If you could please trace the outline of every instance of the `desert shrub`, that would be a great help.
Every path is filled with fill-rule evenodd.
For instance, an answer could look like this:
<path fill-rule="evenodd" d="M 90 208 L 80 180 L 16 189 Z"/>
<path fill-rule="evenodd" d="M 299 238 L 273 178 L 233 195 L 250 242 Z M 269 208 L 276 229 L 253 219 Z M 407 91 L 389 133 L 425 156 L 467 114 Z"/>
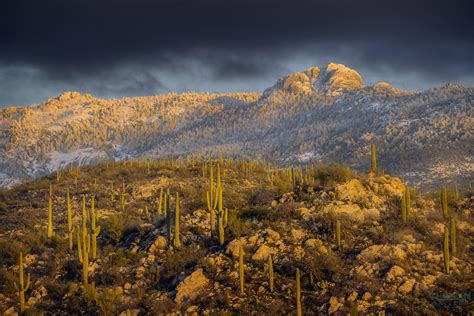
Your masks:
<path fill-rule="evenodd" d="M 1 271 L 0 269 L 0 292 L 9 295 L 13 296 L 15 292 L 16 293 L 14 286 L 14 282 L 18 282 L 18 276 L 11 271 L 10 271 L 6 269 L 2 269 Z"/>
<path fill-rule="evenodd" d="M 263 188 L 255 192 L 250 195 L 249 200 L 250 205 L 257 206 L 269 206 L 275 197 L 275 195 L 276 195 L 274 191 L 267 189 Z"/>
<path fill-rule="evenodd" d="M 191 267 L 195 265 L 199 259 L 205 255 L 205 250 L 195 247 L 183 247 L 176 251 L 168 250 L 166 254 L 167 259 L 162 268 L 161 275 L 163 279 L 168 279 L 174 277 L 180 273 Z"/>
<path fill-rule="evenodd" d="M 238 211 L 230 210 L 229 209 L 228 220 L 228 224 L 226 228 L 226 233 L 227 239 L 231 240 L 247 234 L 249 232 L 251 225 L 247 220 L 240 215 Z"/>
<path fill-rule="evenodd" d="M 301 214 L 297 211 L 296 210 L 303 206 L 299 203 L 293 202 L 287 202 L 279 204 L 275 209 L 268 211 L 268 216 L 267 218 L 271 221 L 275 221 L 279 220 L 281 221 L 295 219 L 299 219 L 301 218 Z"/>
<path fill-rule="evenodd" d="M 123 275 L 121 271 L 120 270 L 121 266 L 117 265 L 117 266 L 109 264 L 104 263 L 101 267 L 101 271 L 95 275 L 95 280 L 97 285 L 108 286 L 121 285 L 123 281 Z"/>
<path fill-rule="evenodd" d="M 29 248 L 24 244 L 18 241 L 14 240 L 8 240 L 0 237 L 0 266 L 6 265 L 7 266 L 18 264 L 19 260 L 20 252 L 24 255 L 29 252 Z"/>
<path fill-rule="evenodd" d="M 65 280 L 69 280 L 70 281 L 74 280 L 78 280 L 81 278 L 82 274 L 82 265 L 78 260 L 74 259 L 70 260 L 68 260 L 64 263 L 62 268 L 64 273 L 63 276 Z"/>
<path fill-rule="evenodd" d="M 58 282 L 57 280 L 51 277 L 45 277 L 41 279 L 41 283 L 46 289 L 48 294 L 48 298 L 52 299 L 53 300 L 62 300 L 62 299 L 67 292 L 68 292 L 69 288 L 67 283 Z"/>
<path fill-rule="evenodd" d="M 336 184 L 342 183 L 354 177 L 354 173 L 349 167 L 339 164 L 331 164 L 329 165 L 318 165 L 316 168 L 314 178 L 315 180 L 319 180 L 322 185 L 326 187 L 334 186 Z"/>
<path fill-rule="evenodd" d="M 126 224 L 126 216 L 122 212 L 118 213 L 115 213 L 106 218 L 101 221 L 101 238 L 108 240 L 115 241 L 113 242 L 118 243 L 122 237 Z"/>

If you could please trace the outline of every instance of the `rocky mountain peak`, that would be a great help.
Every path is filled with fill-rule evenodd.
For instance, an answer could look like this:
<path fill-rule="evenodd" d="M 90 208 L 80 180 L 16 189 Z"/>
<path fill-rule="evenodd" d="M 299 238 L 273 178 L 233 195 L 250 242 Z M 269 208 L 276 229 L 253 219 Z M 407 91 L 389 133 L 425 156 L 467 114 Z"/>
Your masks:
<path fill-rule="evenodd" d="M 341 64 L 331 63 L 324 67 L 312 67 L 302 72 L 296 72 L 279 79 L 275 85 L 264 92 L 264 97 L 276 94 L 282 93 L 311 96 L 317 94 L 328 96 L 338 96 L 347 91 L 363 88 L 364 84 L 362 78 L 358 72 Z"/>

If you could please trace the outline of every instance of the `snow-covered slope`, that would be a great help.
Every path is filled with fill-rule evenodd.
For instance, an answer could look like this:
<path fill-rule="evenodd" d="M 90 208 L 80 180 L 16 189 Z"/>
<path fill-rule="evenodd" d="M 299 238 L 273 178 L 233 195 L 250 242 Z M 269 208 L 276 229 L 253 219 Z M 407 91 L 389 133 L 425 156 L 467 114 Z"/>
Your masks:
<path fill-rule="evenodd" d="M 143 156 L 154 158 L 212 152 L 231 156 L 262 157 L 282 163 L 320 161 L 345 163 L 359 170 L 367 170 L 369 166 L 369 147 L 371 143 L 377 143 L 379 166 L 393 174 L 404 176 L 411 182 L 426 186 L 457 180 L 461 182 L 472 178 L 474 171 L 473 150 L 474 88 L 453 84 L 420 92 L 402 91 L 384 82 L 365 87 L 362 77 L 354 70 L 340 64 L 330 64 L 324 67 L 315 67 L 283 77 L 261 94 L 252 93 L 228 94 L 187 93 L 109 100 L 98 99 L 75 92 L 68 92 L 36 106 L 0 110 L 0 185 L 8 186 L 26 178 L 47 174 L 53 170 L 65 168 L 71 164 L 86 164 L 104 160 L 119 160 Z"/>

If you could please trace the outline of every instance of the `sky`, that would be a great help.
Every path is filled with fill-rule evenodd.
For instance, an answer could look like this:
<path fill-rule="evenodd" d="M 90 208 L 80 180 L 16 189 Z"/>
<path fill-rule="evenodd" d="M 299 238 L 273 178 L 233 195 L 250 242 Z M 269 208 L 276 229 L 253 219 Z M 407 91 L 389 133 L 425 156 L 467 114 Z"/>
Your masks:
<path fill-rule="evenodd" d="M 278 77 L 314 66 L 324 66 L 330 62 L 341 63 L 358 71 L 367 85 L 386 81 L 401 89 L 422 90 L 452 82 L 458 82 L 470 86 L 474 84 L 474 1 L 340 0 L 77 0 L 5 0 L 0 6 L 0 107 L 38 103 L 66 91 L 77 91 L 104 98 L 115 98 L 185 91 L 232 92 L 246 91 L 260 92 L 274 83 Z"/>

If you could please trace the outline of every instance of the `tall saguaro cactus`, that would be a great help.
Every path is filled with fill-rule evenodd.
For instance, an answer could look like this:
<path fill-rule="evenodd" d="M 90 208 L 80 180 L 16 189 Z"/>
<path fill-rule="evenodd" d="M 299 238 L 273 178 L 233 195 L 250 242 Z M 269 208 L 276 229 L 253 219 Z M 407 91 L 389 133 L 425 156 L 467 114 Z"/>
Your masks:
<path fill-rule="evenodd" d="M 243 258 L 244 254 L 243 252 L 243 248 L 241 244 L 239 244 L 239 273 L 240 289 L 240 293 L 243 294 L 244 294 L 244 262 Z"/>
<path fill-rule="evenodd" d="M 443 215 L 446 218 L 448 218 L 448 208 L 447 195 L 447 191 L 446 187 L 442 187 L 441 192 L 441 204 Z"/>
<path fill-rule="evenodd" d="M 92 258 L 95 260 L 97 257 L 97 237 L 100 233 L 101 227 L 97 225 L 97 215 L 95 211 L 95 202 L 94 194 L 91 199 L 90 220 L 91 218 L 91 234 L 92 238 L 91 239 L 92 247 L 91 252 L 92 250 Z"/>
<path fill-rule="evenodd" d="M 301 295 L 300 275 L 300 271 L 298 267 L 296 270 L 296 302 L 297 312 L 297 316 L 301 316 L 302 314 Z"/>
<path fill-rule="evenodd" d="M 174 246 L 175 248 L 179 248 L 181 246 L 180 239 L 180 227 L 179 229 L 180 221 L 180 216 L 179 197 L 179 193 L 176 193 L 175 208 L 175 223 L 174 234 Z"/>
<path fill-rule="evenodd" d="M 445 271 L 448 275 L 450 271 L 450 262 L 449 243 L 449 232 L 447 227 L 446 226 L 444 232 L 443 245 L 443 249 L 444 263 Z"/>
<path fill-rule="evenodd" d="M 377 171 L 377 167 L 376 150 L 376 146 L 377 145 L 373 144 L 371 146 L 371 171 L 374 173 L 378 172 Z"/>
<path fill-rule="evenodd" d="M 341 242 L 341 224 L 339 220 L 337 220 L 336 223 L 336 233 L 337 247 L 340 251 L 342 245 Z"/>
<path fill-rule="evenodd" d="M 21 314 L 24 311 L 25 307 L 25 292 L 29 289 L 30 285 L 30 273 L 28 273 L 27 278 L 26 285 L 24 282 L 23 258 L 23 256 L 21 252 L 20 251 L 19 268 L 19 283 L 18 285 L 15 281 L 14 283 L 14 287 L 18 293 L 20 309 Z"/>
<path fill-rule="evenodd" d="M 406 196 L 404 195 L 402 195 L 402 220 L 403 224 L 405 224 L 407 220 L 407 211 Z"/>
<path fill-rule="evenodd" d="M 72 218 L 72 208 L 70 198 L 70 192 L 68 187 L 67 189 L 66 195 L 67 205 L 67 216 L 69 244 L 69 248 L 71 252 L 73 248 L 73 238 L 74 228 Z"/>
<path fill-rule="evenodd" d="M 451 248 L 451 252 L 453 256 L 456 255 L 457 251 L 457 246 L 456 227 L 456 223 L 454 218 L 451 218 L 450 223 L 450 236 Z"/>
<path fill-rule="evenodd" d="M 53 217 L 52 210 L 53 206 L 52 197 L 50 194 L 49 198 L 48 207 L 48 217 L 47 234 L 48 238 L 52 238 L 53 234 Z"/>
<path fill-rule="evenodd" d="M 167 233 L 169 244 L 171 244 L 172 239 L 172 235 L 171 216 L 171 195 L 169 189 L 167 189 L 167 193 L 166 196 L 168 201 L 167 202 L 168 209 L 166 213 L 166 225 Z"/>
<path fill-rule="evenodd" d="M 273 264 L 272 257 L 273 256 L 269 255 L 268 260 L 269 279 L 269 281 L 270 292 L 273 292 L 274 286 L 274 277 Z"/>
<path fill-rule="evenodd" d="M 407 219 L 410 215 L 411 209 L 411 194 L 410 189 L 408 185 L 406 185 L 405 188 L 405 195 L 406 209 L 406 213 Z"/>

